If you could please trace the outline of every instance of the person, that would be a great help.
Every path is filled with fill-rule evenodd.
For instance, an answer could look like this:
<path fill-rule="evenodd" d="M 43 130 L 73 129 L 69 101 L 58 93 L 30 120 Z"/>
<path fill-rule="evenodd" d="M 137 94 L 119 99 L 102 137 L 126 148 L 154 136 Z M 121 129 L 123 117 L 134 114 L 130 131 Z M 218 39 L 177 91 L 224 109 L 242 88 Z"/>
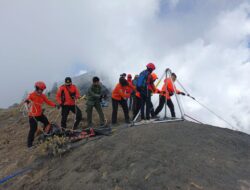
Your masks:
<path fill-rule="evenodd" d="M 140 93 L 137 90 L 135 97 L 136 97 L 136 101 L 135 101 L 136 103 L 135 108 L 133 112 L 133 120 L 135 119 L 141 107 L 141 102 L 142 102 Z M 152 101 L 150 101 L 150 114 L 152 118 L 156 118 L 155 117 L 154 109 Z M 154 83 L 158 78 L 157 74 L 153 73 L 152 72 L 151 76 Z M 153 92 L 154 93 L 160 93 L 161 91 L 156 88 L 155 88 Z"/>
<path fill-rule="evenodd" d="M 88 89 L 87 96 L 87 100 L 86 104 L 87 108 L 86 107 L 87 117 L 88 127 L 92 127 L 92 116 L 93 108 L 95 108 L 99 115 L 100 122 L 100 126 L 104 126 L 105 124 L 105 120 L 104 115 L 102 109 L 101 102 L 102 88 L 100 83 L 100 79 L 97 77 L 93 77 L 92 82 L 93 82 L 92 86 Z"/>
<path fill-rule="evenodd" d="M 80 98 L 80 94 L 78 89 L 73 83 L 72 85 L 72 80 L 70 77 L 66 77 L 65 80 L 65 84 L 60 86 L 57 92 L 56 97 L 57 102 L 61 105 L 61 117 L 62 115 L 61 122 L 61 127 L 64 129 L 66 129 L 67 124 L 67 119 L 70 111 L 74 113 L 76 115 L 74 124 L 73 129 L 76 129 L 78 126 L 82 119 L 82 113 L 78 106 L 76 104 L 76 100 Z"/>
<path fill-rule="evenodd" d="M 45 133 L 48 133 L 50 130 L 50 124 L 47 118 L 44 114 L 43 112 L 42 105 L 45 103 L 50 106 L 54 107 L 58 107 L 55 103 L 49 100 L 43 92 L 46 88 L 46 84 L 44 82 L 40 81 L 39 81 L 35 83 L 35 91 L 34 91 L 28 95 L 27 100 L 26 98 L 25 103 L 29 109 L 29 119 L 30 129 L 28 134 L 27 145 L 29 148 L 32 147 L 35 136 L 35 134 L 37 130 L 38 122 L 44 123 L 43 124 L 43 129 Z"/>
<path fill-rule="evenodd" d="M 134 77 L 134 79 L 132 81 L 133 85 L 136 86 L 137 86 L 137 80 L 139 76 L 139 75 L 136 74 Z"/>
<path fill-rule="evenodd" d="M 137 80 L 139 76 L 139 75 L 136 74 L 134 77 L 134 80 L 133 78 L 132 83 L 135 88 L 134 93 L 132 95 L 132 103 L 133 101 L 132 106 L 132 110 L 134 116 L 137 111 L 137 106 L 138 106 L 136 93 L 137 93 L 136 87 L 137 85 Z"/>
<path fill-rule="evenodd" d="M 137 80 L 137 90 L 140 94 L 141 100 L 141 120 L 150 120 L 150 113 L 152 105 L 151 100 L 151 96 L 152 94 L 156 89 L 151 73 L 155 70 L 155 65 L 152 63 L 150 63 L 146 65 L 146 67 L 147 69 L 141 72 Z M 145 104 L 146 106 L 146 119 L 145 116 Z"/>
<path fill-rule="evenodd" d="M 174 82 L 176 81 L 177 77 L 175 73 L 172 73 L 171 75 L 171 79 L 170 77 L 165 79 L 162 89 L 162 94 L 159 95 L 159 104 L 155 111 L 155 115 L 157 116 L 161 111 L 163 109 L 164 105 L 166 102 L 167 100 L 167 105 L 170 110 L 171 114 L 171 117 L 174 118 L 176 117 L 174 106 L 174 105 L 171 99 L 171 96 L 175 93 L 183 95 L 186 93 L 182 92 L 175 87 Z"/>
<path fill-rule="evenodd" d="M 133 98 L 135 94 L 135 89 L 137 88 L 133 85 L 132 76 L 133 75 L 129 74 L 127 76 L 127 80 L 129 85 L 128 90 L 129 95 L 130 93 L 130 97 L 128 99 L 128 106 L 129 110 L 132 110 L 133 104 Z"/>
<path fill-rule="evenodd" d="M 129 85 L 126 79 L 124 78 L 120 78 L 119 82 L 116 86 L 112 92 L 112 124 L 116 124 L 117 123 L 117 119 L 118 105 L 120 104 L 122 108 L 124 113 L 125 121 L 126 123 L 130 123 L 130 121 L 128 107 L 126 99 L 130 96 L 128 92 L 127 94 L 127 89 Z"/>

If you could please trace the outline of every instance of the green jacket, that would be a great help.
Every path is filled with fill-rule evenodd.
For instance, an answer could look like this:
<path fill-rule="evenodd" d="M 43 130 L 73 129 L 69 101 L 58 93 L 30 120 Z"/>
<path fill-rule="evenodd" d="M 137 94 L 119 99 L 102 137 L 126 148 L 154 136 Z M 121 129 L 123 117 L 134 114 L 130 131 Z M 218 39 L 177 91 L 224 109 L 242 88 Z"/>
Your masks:
<path fill-rule="evenodd" d="M 94 105 L 96 103 L 100 103 L 100 98 L 102 89 L 100 85 L 96 86 L 97 85 L 93 85 L 88 89 L 87 96 L 87 100 L 86 104 L 89 105 Z"/>

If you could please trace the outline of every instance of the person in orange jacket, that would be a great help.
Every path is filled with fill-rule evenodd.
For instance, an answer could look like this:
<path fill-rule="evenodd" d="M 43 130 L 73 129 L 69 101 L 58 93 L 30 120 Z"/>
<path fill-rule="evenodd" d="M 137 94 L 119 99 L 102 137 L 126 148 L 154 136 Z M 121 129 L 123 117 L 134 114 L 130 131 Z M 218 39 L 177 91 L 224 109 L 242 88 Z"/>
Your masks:
<path fill-rule="evenodd" d="M 182 92 L 175 87 L 174 82 L 176 81 L 177 77 L 175 73 L 172 73 L 170 78 L 165 79 L 162 89 L 162 93 L 163 92 L 159 97 L 159 104 L 155 111 L 155 115 L 158 115 L 161 111 L 163 108 L 166 101 L 167 101 L 167 106 L 169 107 L 171 114 L 171 115 L 173 118 L 176 117 L 175 112 L 174 105 L 171 99 L 171 96 L 176 92 L 178 94 L 184 95 L 185 97 L 185 93 L 183 92 Z"/>
<path fill-rule="evenodd" d="M 76 129 L 81 121 L 82 119 L 82 113 L 78 106 L 76 104 L 76 100 L 80 98 L 80 94 L 78 89 L 73 83 L 72 85 L 72 80 L 70 77 L 66 77 L 65 80 L 65 84 L 61 86 L 60 87 L 57 92 L 56 97 L 57 102 L 59 103 L 62 109 L 61 114 L 62 118 L 61 119 L 61 127 L 65 129 L 66 129 L 67 121 L 68 116 L 70 111 L 76 114 L 75 122 L 73 128 L 74 129 Z"/>
<path fill-rule="evenodd" d="M 124 113 L 125 121 L 126 123 L 130 123 L 130 121 L 128 107 L 126 99 L 127 99 L 131 96 L 130 95 L 127 91 L 129 85 L 126 79 L 124 78 L 120 78 L 119 82 L 116 86 L 112 92 L 112 124 L 116 124 L 117 123 L 117 119 L 118 105 L 120 104 L 122 108 Z"/>
<path fill-rule="evenodd" d="M 39 81 L 35 83 L 35 91 L 34 91 L 28 95 L 27 99 L 25 101 L 26 104 L 29 109 L 29 119 L 30 129 L 28 134 L 27 145 L 29 148 L 32 147 L 36 131 L 37 131 L 38 122 L 44 123 L 43 124 L 45 133 L 48 133 L 50 130 L 50 124 L 47 118 L 43 113 L 42 105 L 45 103 L 50 106 L 55 107 L 57 107 L 57 105 L 53 102 L 49 100 L 43 92 L 46 88 L 45 82 Z"/>

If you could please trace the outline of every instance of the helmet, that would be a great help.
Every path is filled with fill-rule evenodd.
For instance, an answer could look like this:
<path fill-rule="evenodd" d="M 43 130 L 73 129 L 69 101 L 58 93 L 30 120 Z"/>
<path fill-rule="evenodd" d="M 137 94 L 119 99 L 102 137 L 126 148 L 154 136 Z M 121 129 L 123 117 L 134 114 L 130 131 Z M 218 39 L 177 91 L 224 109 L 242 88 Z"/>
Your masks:
<path fill-rule="evenodd" d="M 155 65 L 153 63 L 149 63 L 146 65 L 147 69 L 155 70 Z"/>
<path fill-rule="evenodd" d="M 39 81 L 35 83 L 35 88 L 38 89 L 45 90 L 46 88 L 46 86 L 44 82 L 40 81 Z"/>
<path fill-rule="evenodd" d="M 65 83 L 66 85 L 70 85 L 72 83 L 72 79 L 70 77 L 66 77 L 65 79 Z"/>
<path fill-rule="evenodd" d="M 154 79 L 154 81 L 158 79 L 158 78 L 157 74 L 153 73 L 151 74 L 153 81 Z"/>

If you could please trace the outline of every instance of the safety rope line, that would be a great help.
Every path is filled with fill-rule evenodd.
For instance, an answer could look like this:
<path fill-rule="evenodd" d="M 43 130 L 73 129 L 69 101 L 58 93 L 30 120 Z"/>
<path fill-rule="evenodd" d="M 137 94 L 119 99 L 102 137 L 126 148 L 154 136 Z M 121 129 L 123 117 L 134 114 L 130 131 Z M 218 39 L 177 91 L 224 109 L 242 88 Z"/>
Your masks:
<path fill-rule="evenodd" d="M 190 119 L 200 124 L 205 124 L 199 121 L 200 120 L 195 119 L 192 117 L 186 114 L 183 115 L 187 117 Z"/>
<path fill-rule="evenodd" d="M 226 120 L 216 113 L 211 109 L 199 101 L 188 93 L 188 92 L 180 82 L 179 80 L 178 82 L 179 84 L 187 94 L 188 97 L 192 99 L 196 102 L 202 107 L 204 108 L 212 114 L 218 118 L 222 121 L 223 121 L 227 124 L 233 129 L 231 130 L 237 130 L 237 128 L 235 127 L 230 123 Z"/>

